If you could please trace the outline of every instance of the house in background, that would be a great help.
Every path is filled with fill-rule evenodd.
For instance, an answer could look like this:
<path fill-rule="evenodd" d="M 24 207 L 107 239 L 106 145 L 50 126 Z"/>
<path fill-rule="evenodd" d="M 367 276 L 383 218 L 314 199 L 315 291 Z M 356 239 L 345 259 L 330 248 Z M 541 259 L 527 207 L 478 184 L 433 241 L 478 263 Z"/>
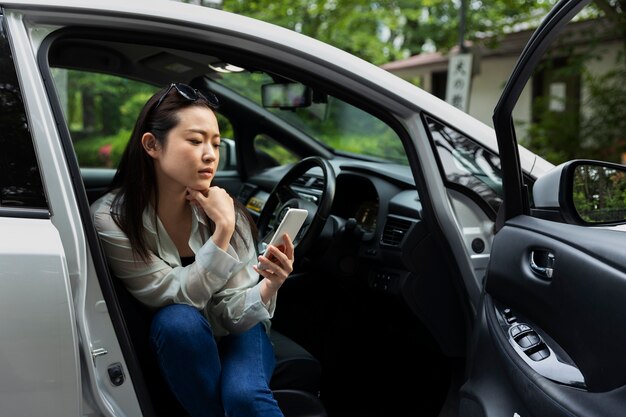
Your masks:
<path fill-rule="evenodd" d="M 607 19 L 595 19 L 571 23 L 552 49 L 551 56 L 552 61 L 543 66 L 541 71 L 535 74 L 524 90 L 515 110 L 516 123 L 525 124 L 537 120 L 540 116 L 535 108 L 533 115 L 533 104 L 538 97 L 550 97 L 549 111 L 581 114 L 588 110 L 585 106 L 587 92 L 582 71 L 565 71 L 561 70 L 573 62 L 573 57 L 590 56 L 590 49 L 593 49 L 595 58 L 585 60 L 584 67 L 588 73 L 598 76 L 617 66 L 619 56 L 624 52 L 624 47 L 619 36 L 612 35 L 615 26 Z M 473 55 L 473 75 L 471 79 L 467 112 L 492 127 L 493 111 L 518 57 L 534 30 L 525 30 L 505 35 L 502 39 L 490 46 L 488 40 L 470 46 L 469 49 Z M 445 101 L 448 72 L 449 57 L 459 52 L 457 47 L 447 55 L 439 53 L 425 53 L 385 64 L 381 67 L 409 81 L 419 80 L 420 87 Z"/>

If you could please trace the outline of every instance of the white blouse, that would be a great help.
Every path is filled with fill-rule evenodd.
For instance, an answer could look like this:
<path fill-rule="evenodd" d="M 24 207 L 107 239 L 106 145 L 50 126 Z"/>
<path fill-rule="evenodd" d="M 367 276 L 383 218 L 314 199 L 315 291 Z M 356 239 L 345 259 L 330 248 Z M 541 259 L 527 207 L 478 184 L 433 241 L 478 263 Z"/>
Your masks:
<path fill-rule="evenodd" d="M 188 244 L 195 254 L 195 262 L 183 268 L 176 246 L 168 235 L 160 220 L 147 209 L 143 213 L 144 236 L 149 255 L 146 263 L 133 252 L 128 238 L 111 217 L 112 203 L 116 193 L 108 193 L 92 204 L 91 213 L 113 275 L 122 280 L 128 290 L 144 304 L 155 308 L 175 303 L 187 304 L 202 310 L 212 327 L 215 336 L 244 332 L 259 322 L 263 322 L 268 332 L 275 308 L 276 294 L 266 305 L 261 300 L 258 274 L 253 270 L 252 265 L 257 262 L 256 250 L 249 232 L 245 236 L 246 242 L 239 239 L 237 243 L 238 253 L 230 244 L 226 252 L 217 246 L 210 237 L 210 232 L 203 213 L 193 205 L 192 230 Z"/>

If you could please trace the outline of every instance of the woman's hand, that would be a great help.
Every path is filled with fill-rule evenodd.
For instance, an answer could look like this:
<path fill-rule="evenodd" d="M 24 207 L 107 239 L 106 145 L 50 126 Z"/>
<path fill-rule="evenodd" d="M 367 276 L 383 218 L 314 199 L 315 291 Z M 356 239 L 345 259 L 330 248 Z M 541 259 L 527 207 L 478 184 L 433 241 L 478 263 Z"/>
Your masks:
<path fill-rule="evenodd" d="M 187 199 L 193 204 L 201 208 L 214 223 L 216 228 L 212 236 L 214 243 L 223 250 L 227 249 L 230 241 L 235 229 L 236 215 L 233 198 L 223 189 L 217 186 L 213 186 L 205 191 L 200 191 L 187 188 Z"/>
<path fill-rule="evenodd" d="M 294 256 L 294 246 L 290 237 L 286 233 L 283 237 L 283 245 L 278 246 L 270 245 L 267 248 L 268 257 L 261 255 L 258 258 L 259 263 L 262 267 L 261 270 L 256 264 L 253 267 L 255 271 L 265 278 L 261 283 L 261 297 L 263 302 L 267 303 L 278 290 L 293 270 Z"/>

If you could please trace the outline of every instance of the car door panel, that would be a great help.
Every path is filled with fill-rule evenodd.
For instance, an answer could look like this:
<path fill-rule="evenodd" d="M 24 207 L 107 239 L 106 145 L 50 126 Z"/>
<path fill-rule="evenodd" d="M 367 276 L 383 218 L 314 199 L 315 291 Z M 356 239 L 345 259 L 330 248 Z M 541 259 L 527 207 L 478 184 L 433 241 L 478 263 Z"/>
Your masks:
<path fill-rule="evenodd" d="M 80 172 L 87 196 L 90 204 L 106 193 L 112 181 L 116 171 L 114 169 L 104 168 L 80 168 Z"/>
<path fill-rule="evenodd" d="M 3 416 L 80 416 L 80 377 L 77 334 L 75 326 L 68 272 L 63 247 L 58 232 L 48 219 L 0 217 L 0 311 L 0 375 L 0 402 Z"/>
<path fill-rule="evenodd" d="M 495 236 L 479 325 L 487 341 L 480 342 L 483 346 L 475 348 L 478 359 L 487 356 L 485 352 L 491 349 L 498 368 L 506 371 L 486 377 L 493 383 L 505 381 L 513 397 L 517 396 L 531 411 L 531 415 L 613 415 L 604 401 L 622 406 L 614 412 L 621 412 L 626 406 L 626 359 L 622 349 L 626 344 L 626 334 L 620 331 L 626 324 L 623 304 L 626 299 L 626 259 L 621 255 L 624 239 L 623 232 L 558 223 L 520 215 L 508 222 Z M 552 277 L 543 276 L 531 268 L 531 252 L 550 251 L 554 256 Z M 526 325 L 539 336 L 541 346 L 525 351 L 510 331 L 520 324 Z M 528 355 L 536 352 L 532 349 L 546 349 L 552 357 L 533 362 Z M 467 394 L 474 395 L 477 388 L 470 382 L 466 387 Z M 514 400 L 509 402 L 510 412 L 517 412 Z M 541 366 L 558 358 L 551 366 Z"/>
<path fill-rule="evenodd" d="M 518 416 L 522 417 L 535 416 L 622 416 L 625 405 L 626 386 L 605 392 L 591 392 L 555 382 L 537 373 L 524 361 L 510 344 L 497 319 L 496 304 L 491 296 L 485 295 L 477 324 L 473 348 L 475 353 L 468 379 L 461 390 L 460 417 L 475 416 Z M 535 330 L 539 329 L 535 324 L 531 323 Z"/>
<path fill-rule="evenodd" d="M 624 234 L 617 231 L 556 223 L 525 216 L 519 216 L 508 223 L 496 236 L 496 241 L 501 242 L 494 250 L 486 286 L 487 291 L 491 296 L 534 321 L 548 334 L 558 342 L 580 368 L 589 391 L 607 391 L 626 384 L 626 358 L 621 347 L 626 346 L 626 333 L 609 330 L 625 328 L 626 316 L 623 312 L 626 298 L 626 259 L 623 255 Z M 553 273 L 551 278 L 542 277 L 531 269 L 530 253 L 539 250 L 550 250 L 554 255 Z"/>
<path fill-rule="evenodd" d="M 462 390 L 461 415 L 500 416 L 619 416 L 626 407 L 626 335 L 621 330 L 626 323 L 624 304 L 626 297 L 626 258 L 624 252 L 626 237 L 623 231 L 563 222 L 564 217 L 539 218 L 539 212 L 531 211 L 531 202 L 520 180 L 516 135 L 523 135 L 523 130 L 516 131 L 513 113 L 521 93 L 533 75 L 544 54 L 566 24 L 587 4 L 589 0 L 562 0 L 555 6 L 532 36 L 514 69 L 494 112 L 494 121 L 503 171 L 504 202 L 500 211 L 489 264 L 481 304 L 475 325 L 467 378 Z M 571 200 L 572 191 L 563 181 L 552 188 L 555 195 L 568 195 Z M 563 207 L 549 207 L 555 214 Z"/>

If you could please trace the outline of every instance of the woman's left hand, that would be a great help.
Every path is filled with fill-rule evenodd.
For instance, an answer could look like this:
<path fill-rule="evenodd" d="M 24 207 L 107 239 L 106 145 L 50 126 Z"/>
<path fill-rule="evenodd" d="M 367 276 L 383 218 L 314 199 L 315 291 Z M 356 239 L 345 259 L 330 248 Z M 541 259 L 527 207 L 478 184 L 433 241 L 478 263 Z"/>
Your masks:
<path fill-rule="evenodd" d="M 275 294 L 293 270 L 294 256 L 294 246 L 290 237 L 286 233 L 283 238 L 283 245 L 278 246 L 269 245 L 267 249 L 267 257 L 262 255 L 258 257 L 259 264 L 262 268 L 255 264 L 253 267 L 255 271 L 265 278 L 262 282 L 261 291 L 261 296 L 264 303 L 267 303 L 271 297 Z"/>

